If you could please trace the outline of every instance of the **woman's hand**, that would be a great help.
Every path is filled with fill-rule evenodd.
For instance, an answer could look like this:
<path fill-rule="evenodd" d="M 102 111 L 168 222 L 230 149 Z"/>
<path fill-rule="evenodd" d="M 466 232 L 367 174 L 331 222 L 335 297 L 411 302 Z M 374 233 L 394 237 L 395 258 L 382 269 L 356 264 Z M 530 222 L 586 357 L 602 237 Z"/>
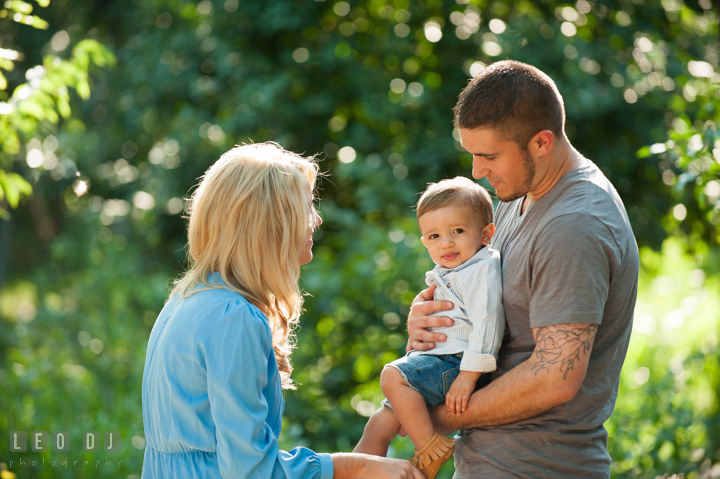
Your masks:
<path fill-rule="evenodd" d="M 335 453 L 331 455 L 333 461 L 334 471 L 334 479 L 424 479 L 423 474 L 406 460 L 388 458 L 365 454 L 351 453 Z"/>
<path fill-rule="evenodd" d="M 363 470 L 363 474 L 357 476 L 367 479 L 424 479 L 424 475 L 406 460 L 390 458 L 386 458 L 375 456 L 366 456 L 372 460 L 368 460 Z"/>
<path fill-rule="evenodd" d="M 453 321 L 451 318 L 439 316 L 430 316 L 431 313 L 439 311 L 449 310 L 453 308 L 453 303 L 445 301 L 437 301 L 433 300 L 435 290 L 437 286 L 433 285 L 419 293 L 413 301 L 408 318 L 407 323 L 409 337 L 406 349 L 407 353 L 412 350 L 421 351 L 426 351 L 434 348 L 436 342 L 443 342 L 447 339 L 445 335 L 431 332 L 426 328 L 433 327 L 453 326 Z"/>

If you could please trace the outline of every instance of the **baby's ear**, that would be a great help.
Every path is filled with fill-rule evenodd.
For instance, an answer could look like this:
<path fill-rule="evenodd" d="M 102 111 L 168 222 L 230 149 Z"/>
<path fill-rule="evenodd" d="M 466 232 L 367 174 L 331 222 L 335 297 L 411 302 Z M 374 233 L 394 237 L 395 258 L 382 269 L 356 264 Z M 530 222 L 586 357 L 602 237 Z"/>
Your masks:
<path fill-rule="evenodd" d="M 495 225 L 492 223 L 488 223 L 482 232 L 482 242 L 484 246 L 488 245 L 495 231 Z"/>
<path fill-rule="evenodd" d="M 420 236 L 422 237 L 420 238 L 424 246 L 427 248 L 427 244 L 425 239 L 424 236 Z"/>

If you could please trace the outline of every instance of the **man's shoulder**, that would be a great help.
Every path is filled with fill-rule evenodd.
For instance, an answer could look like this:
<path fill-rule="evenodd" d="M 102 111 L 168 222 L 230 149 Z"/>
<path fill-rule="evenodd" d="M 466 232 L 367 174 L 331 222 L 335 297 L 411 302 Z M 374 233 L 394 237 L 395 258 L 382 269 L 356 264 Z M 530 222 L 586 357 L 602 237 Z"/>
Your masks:
<path fill-rule="evenodd" d="M 546 224 L 562 216 L 570 216 L 575 222 L 582 223 L 590 221 L 598 221 L 612 229 L 618 229 L 629 230 L 629 222 L 623 202 L 612 184 L 597 166 L 588 160 L 588 164 L 570 172 L 563 176 L 547 195 L 542 198 L 534 205 L 532 215 L 538 223 Z"/>

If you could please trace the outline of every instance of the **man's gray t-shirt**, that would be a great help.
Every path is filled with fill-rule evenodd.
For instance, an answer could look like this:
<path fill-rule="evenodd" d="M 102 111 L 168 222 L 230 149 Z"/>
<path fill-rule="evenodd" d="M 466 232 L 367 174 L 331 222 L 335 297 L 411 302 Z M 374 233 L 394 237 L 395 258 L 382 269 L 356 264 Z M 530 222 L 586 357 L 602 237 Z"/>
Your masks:
<path fill-rule="evenodd" d="M 602 424 L 612 415 L 617 395 L 619 376 L 629 342 L 636 296 L 639 264 L 638 251 L 624 206 L 613 186 L 592 162 L 586 160 L 585 165 L 565 174 L 551 190 L 535 203 L 516 222 L 523 199 L 499 204 L 496 215 L 497 230 L 491 246 L 501 252 L 503 267 L 503 300 L 507 322 L 507 328 L 498 359 L 498 369 L 492 376 L 493 381 L 530 357 L 535 347 L 532 328 L 571 323 L 599 324 L 585 379 L 574 399 L 534 417 L 502 426 L 469 430 L 457 442 L 455 456 L 456 478 L 548 478 L 609 477 L 610 458 L 607 452 L 607 433 Z"/>

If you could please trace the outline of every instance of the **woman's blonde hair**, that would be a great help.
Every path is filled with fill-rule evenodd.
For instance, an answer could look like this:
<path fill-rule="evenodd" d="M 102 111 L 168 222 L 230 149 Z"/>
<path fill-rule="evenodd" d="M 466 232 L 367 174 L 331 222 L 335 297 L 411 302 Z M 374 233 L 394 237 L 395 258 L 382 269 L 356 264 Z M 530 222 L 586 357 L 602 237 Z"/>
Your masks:
<path fill-rule="evenodd" d="M 206 172 L 191 197 L 187 212 L 189 217 L 187 254 L 190 268 L 177 280 L 171 293 L 187 296 L 204 289 L 223 287 L 208 282 L 208 275 L 218 272 L 228 287 L 240 293 L 267 316 L 273 333 L 273 346 L 284 388 L 294 388 L 291 376 L 292 333 L 300 315 L 303 298 L 298 286 L 301 253 L 307 245 L 310 224 L 316 213 L 307 196 L 308 181 L 313 192 L 319 169 L 313 158 L 305 158 L 285 150 L 276 143 L 269 142 L 235 147 L 224 154 Z"/>

